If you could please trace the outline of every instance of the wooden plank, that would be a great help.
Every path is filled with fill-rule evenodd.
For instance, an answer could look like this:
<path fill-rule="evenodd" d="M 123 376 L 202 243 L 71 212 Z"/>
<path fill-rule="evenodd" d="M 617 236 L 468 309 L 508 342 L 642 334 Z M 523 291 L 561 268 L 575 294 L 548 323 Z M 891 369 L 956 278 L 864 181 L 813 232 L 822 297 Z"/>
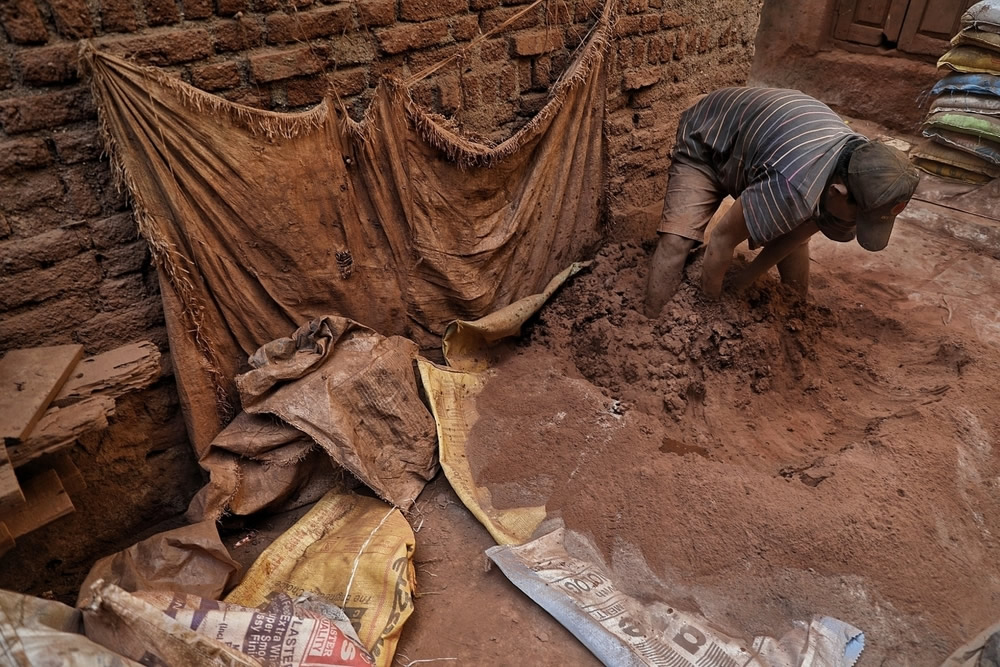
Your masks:
<path fill-rule="evenodd" d="M 93 396 L 64 408 L 52 408 L 47 412 L 27 439 L 7 449 L 13 467 L 18 467 L 43 455 L 56 452 L 74 443 L 78 437 L 89 432 L 106 428 L 108 424 L 108 418 L 115 412 L 115 402 L 113 398 L 102 396 Z"/>
<path fill-rule="evenodd" d="M 4 522 L 0 521 L 0 557 L 15 546 L 15 541 L 8 528 Z"/>
<path fill-rule="evenodd" d="M 42 416 L 51 401 L 57 394 L 82 356 L 83 348 L 80 344 L 11 350 L 0 361 L 0 435 L 6 444 L 13 444 L 25 438 Z"/>
<path fill-rule="evenodd" d="M 50 469 L 22 482 L 27 505 L 20 509 L 0 517 L 7 527 L 11 536 L 15 539 L 74 511 L 74 507 L 56 472 Z"/>
<path fill-rule="evenodd" d="M 51 457 L 51 461 L 47 460 L 59 476 L 64 488 L 71 497 L 85 490 L 87 486 L 82 474 L 68 453 L 62 453 Z"/>
<path fill-rule="evenodd" d="M 160 374 L 160 353 L 155 344 L 146 341 L 124 346 L 83 360 L 76 366 L 52 403 L 55 407 L 65 407 L 96 394 L 116 398 L 128 392 L 144 388 L 156 381 Z"/>
<path fill-rule="evenodd" d="M 9 457 L 9 451 L 0 443 L 0 511 L 8 511 L 24 505 L 25 499 L 15 474 L 14 469 Z"/>

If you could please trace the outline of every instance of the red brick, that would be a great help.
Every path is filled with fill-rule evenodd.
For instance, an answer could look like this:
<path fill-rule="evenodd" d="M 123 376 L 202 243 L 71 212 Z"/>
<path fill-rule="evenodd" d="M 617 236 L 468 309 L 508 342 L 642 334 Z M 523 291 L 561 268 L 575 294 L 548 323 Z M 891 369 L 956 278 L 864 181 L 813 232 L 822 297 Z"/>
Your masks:
<path fill-rule="evenodd" d="M 181 17 L 175 0 L 144 0 L 147 19 L 150 25 L 155 26 L 177 23 Z"/>
<path fill-rule="evenodd" d="M 39 138 L 26 138 L 7 141 L 0 143 L 0 174 L 8 174 L 17 171 L 45 166 L 51 162 L 51 155 L 43 139 Z"/>
<path fill-rule="evenodd" d="M 524 11 L 524 7 L 503 7 L 484 11 L 481 15 L 481 27 L 484 32 L 488 32 L 497 28 L 520 12 Z M 536 27 L 541 24 L 544 16 L 544 8 L 540 6 L 527 12 L 508 26 L 508 30 L 513 31 Z"/>
<path fill-rule="evenodd" d="M 676 60 L 682 60 L 688 52 L 689 43 L 687 34 L 679 31 L 676 36 L 673 52 L 673 58 Z"/>
<path fill-rule="evenodd" d="M 515 54 L 523 56 L 536 56 L 562 48 L 564 44 L 564 38 L 561 30 L 550 28 L 542 28 L 523 32 L 513 36 L 513 48 Z"/>
<path fill-rule="evenodd" d="M 182 29 L 169 32 L 158 31 L 150 34 L 103 41 L 102 45 L 116 53 L 135 59 L 141 63 L 160 66 L 177 64 L 202 59 L 212 54 L 212 44 L 207 30 L 200 29 Z"/>
<path fill-rule="evenodd" d="M 435 82 L 437 87 L 441 110 L 446 113 L 452 113 L 458 110 L 461 104 L 461 91 L 459 79 L 457 75 L 451 74 L 451 75 L 436 77 Z"/>
<path fill-rule="evenodd" d="M 626 0 L 625 5 L 626 14 L 639 14 L 647 11 L 649 7 L 649 0 Z"/>
<path fill-rule="evenodd" d="M 48 40 L 47 30 L 40 14 L 33 0 L 5 0 L 0 3 L 0 19 L 10 39 L 16 43 L 43 43 Z"/>
<path fill-rule="evenodd" d="M 193 85 L 204 90 L 213 91 L 231 88 L 239 85 L 241 79 L 238 64 L 234 62 L 226 62 L 192 68 L 191 81 Z"/>
<path fill-rule="evenodd" d="M 689 20 L 678 13 L 673 11 L 664 11 L 661 15 L 661 26 L 666 29 L 678 27 L 687 24 Z"/>
<path fill-rule="evenodd" d="M 406 55 L 406 63 L 412 72 L 417 72 L 437 64 L 441 61 L 454 55 L 458 52 L 459 48 L 457 44 L 451 44 L 441 47 L 437 47 L 414 52 L 410 53 Z"/>
<path fill-rule="evenodd" d="M 533 88 L 546 88 L 553 82 L 553 76 L 552 59 L 547 56 L 540 56 L 534 59 L 532 70 L 532 84 Z"/>
<path fill-rule="evenodd" d="M 239 12 L 245 12 L 249 10 L 250 5 L 248 0 L 218 0 L 218 14 L 222 16 L 232 16 Z"/>
<path fill-rule="evenodd" d="M 387 26 L 395 22 L 396 18 L 396 4 L 395 0 L 356 0 L 356 4 L 358 13 L 358 20 L 361 26 L 366 27 Z"/>
<path fill-rule="evenodd" d="M 282 4 L 282 0 L 253 0 L 253 10 L 259 12 L 269 12 L 278 10 L 278 9 L 287 6 Z"/>
<path fill-rule="evenodd" d="M 38 307 L 12 315 L 8 313 L 0 320 L 0 348 L 23 347 L 38 345 L 73 330 L 96 314 L 89 295 L 78 294 L 68 298 L 47 302 L 44 306 Z"/>
<path fill-rule="evenodd" d="M 138 229 L 131 211 L 88 223 L 92 241 L 96 248 L 113 248 L 134 241 L 138 239 Z"/>
<path fill-rule="evenodd" d="M 100 12 L 103 31 L 108 32 L 131 32 L 137 29 L 138 23 L 132 0 L 100 0 Z"/>
<path fill-rule="evenodd" d="M 5 178 L 0 182 L 0 209 L 9 212 L 25 211 L 39 205 L 57 201 L 63 196 L 64 189 L 56 174 L 51 170 L 26 172 Z"/>
<path fill-rule="evenodd" d="M 296 41 L 303 41 L 344 31 L 352 25 L 352 11 L 349 3 L 342 2 L 332 6 L 291 14 L 276 14 L 266 17 L 265 26 L 268 44 L 281 44 Z"/>
<path fill-rule="evenodd" d="M 141 270 L 146 266 L 149 260 L 149 248 L 145 240 L 139 240 L 131 243 L 110 248 L 98 254 L 98 258 L 103 276 L 107 278 L 111 278 Z"/>
<path fill-rule="evenodd" d="M 101 276 L 94 252 L 87 252 L 59 263 L 47 269 L 25 271 L 10 277 L 0 278 L 0 309 L 9 310 L 27 304 L 41 302 L 56 296 L 86 290 L 96 285 L 100 280 Z"/>
<path fill-rule="evenodd" d="M 660 27 L 660 20 L 657 15 L 649 14 L 645 14 L 640 17 L 640 28 L 641 32 L 646 33 L 656 32 Z"/>
<path fill-rule="evenodd" d="M 513 64 L 509 63 L 502 66 L 499 82 L 498 94 L 502 100 L 514 100 L 520 92 L 518 89 L 518 74 L 517 67 Z"/>
<path fill-rule="evenodd" d="M 603 5 L 602 0 L 579 0 L 575 3 L 574 10 L 574 19 L 577 21 L 584 21 L 589 19 L 598 17 L 601 13 Z"/>
<path fill-rule="evenodd" d="M 71 39 L 78 39 L 92 36 L 94 32 L 92 21 L 86 0 L 49 0 L 49 4 L 53 12 L 57 29 L 61 35 Z"/>
<path fill-rule="evenodd" d="M 472 39 L 480 33 L 479 24 L 479 17 L 473 14 L 451 19 L 451 31 L 455 40 L 460 41 L 467 41 Z"/>
<path fill-rule="evenodd" d="M 155 295 L 151 293 L 144 276 L 140 273 L 131 273 L 119 278 L 106 280 L 101 283 L 97 291 L 97 307 L 104 312 L 127 310 L 136 304 Z"/>
<path fill-rule="evenodd" d="M 480 43 L 479 50 L 480 57 L 483 61 L 490 62 L 508 58 L 509 50 L 509 41 L 505 38 L 499 38 L 497 39 L 489 39 Z"/>
<path fill-rule="evenodd" d="M 409 21 L 420 21 L 447 16 L 463 11 L 467 11 L 469 6 L 468 0 L 400 0 L 400 18 Z"/>
<path fill-rule="evenodd" d="M 12 71 L 6 53 L 0 51 L 0 90 L 8 87 L 13 84 Z"/>
<path fill-rule="evenodd" d="M 203 19 L 212 16 L 214 12 L 214 0 L 183 0 L 183 8 L 182 17 L 188 19 Z"/>
<path fill-rule="evenodd" d="M 98 191 L 94 191 L 98 181 L 94 176 L 92 167 L 85 163 L 79 166 L 72 167 L 64 171 L 62 175 L 62 181 L 65 187 L 65 194 L 61 210 L 75 216 L 88 216 L 101 214 L 101 204 L 98 199 Z"/>
<path fill-rule="evenodd" d="M 339 66 L 371 63 L 375 57 L 375 49 L 368 34 L 360 32 L 354 32 L 330 41 L 328 58 Z"/>
<path fill-rule="evenodd" d="M 328 80 L 323 76 L 312 77 L 289 80 L 285 85 L 285 102 L 290 107 L 298 107 L 315 104 L 321 101 L 325 96 L 330 87 Z"/>
<path fill-rule="evenodd" d="M 76 80 L 78 76 L 78 47 L 74 44 L 21 50 L 15 55 L 22 73 L 24 83 L 30 85 L 44 85 L 64 83 Z"/>
<path fill-rule="evenodd" d="M 661 80 L 662 74 L 660 67 L 647 67 L 639 69 L 631 69 L 625 71 L 623 79 L 623 86 L 625 90 L 630 91 L 638 90 L 658 83 Z"/>
<path fill-rule="evenodd" d="M 245 86 L 219 93 L 224 98 L 232 102 L 262 109 L 272 109 L 273 105 L 271 99 L 270 87 L 264 86 Z"/>
<path fill-rule="evenodd" d="M 500 6 L 500 0 L 470 0 L 470 9 L 474 11 L 479 11 Z"/>
<path fill-rule="evenodd" d="M 309 46 L 303 46 L 292 49 L 266 52 L 251 56 L 249 60 L 251 75 L 256 82 L 269 82 L 303 75 L 314 74 L 322 70 L 322 62 L 310 50 Z"/>
<path fill-rule="evenodd" d="M 102 151 L 102 144 L 95 129 L 87 129 L 55 132 L 51 135 L 58 158 L 63 164 L 74 164 L 85 161 L 97 159 Z"/>
<path fill-rule="evenodd" d="M 113 346 L 129 340 L 140 340 L 147 337 L 150 328 L 163 322 L 162 302 L 158 294 L 134 304 L 126 310 L 100 313 L 78 326 L 73 337 L 75 341 L 82 344 L 88 349 L 100 349 Z"/>
<path fill-rule="evenodd" d="M 626 36 L 640 34 L 642 30 L 642 17 L 638 15 L 628 15 L 619 18 L 615 25 L 615 36 Z"/>
<path fill-rule="evenodd" d="M 253 48 L 263 44 L 264 31 L 261 23 L 257 18 L 243 17 L 237 20 L 227 20 L 215 24 L 212 31 L 215 48 L 219 51 L 238 51 Z"/>
<path fill-rule="evenodd" d="M 10 240 L 0 243 L 0 275 L 7 276 L 31 269 L 45 269 L 60 261 L 76 256 L 87 247 L 86 231 L 77 226 L 55 229 L 35 236 Z"/>
<path fill-rule="evenodd" d="M 532 74 L 533 64 L 531 60 L 526 58 L 516 60 L 516 65 L 518 72 L 518 76 L 519 86 L 522 92 L 532 89 Z"/>
<path fill-rule="evenodd" d="M 439 19 L 435 21 L 411 24 L 405 24 L 378 31 L 376 35 L 382 50 L 389 54 L 394 54 L 444 43 L 450 39 L 447 21 Z"/>

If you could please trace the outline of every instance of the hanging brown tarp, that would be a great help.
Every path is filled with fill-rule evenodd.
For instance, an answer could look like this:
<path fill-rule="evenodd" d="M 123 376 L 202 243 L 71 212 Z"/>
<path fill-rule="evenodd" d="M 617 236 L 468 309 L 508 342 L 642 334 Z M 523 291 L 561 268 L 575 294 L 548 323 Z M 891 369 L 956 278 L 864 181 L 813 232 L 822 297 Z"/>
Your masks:
<path fill-rule="evenodd" d="M 164 73 L 91 49 L 85 51 L 102 127 L 115 164 L 133 198 L 141 232 L 150 245 L 159 269 L 172 355 L 192 439 L 200 455 L 238 406 L 233 380 L 255 349 L 317 316 L 336 313 L 388 335 L 405 335 L 424 347 L 436 346 L 446 325 L 454 319 L 475 319 L 541 289 L 597 239 L 602 183 L 602 121 L 605 92 L 603 54 L 608 35 L 607 11 L 553 91 L 551 100 L 530 123 L 496 148 L 470 142 L 446 129 L 413 102 L 405 84 L 386 79 L 379 86 L 363 121 L 356 124 L 332 97 L 305 113 L 285 114 L 255 110 L 197 90 Z"/>

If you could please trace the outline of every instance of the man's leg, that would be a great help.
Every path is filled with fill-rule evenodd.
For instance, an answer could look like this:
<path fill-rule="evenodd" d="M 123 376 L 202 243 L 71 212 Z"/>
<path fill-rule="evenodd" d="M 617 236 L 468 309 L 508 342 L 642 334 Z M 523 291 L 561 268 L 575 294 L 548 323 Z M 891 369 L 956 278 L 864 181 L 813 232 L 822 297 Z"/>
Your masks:
<path fill-rule="evenodd" d="M 802 297 L 806 296 L 808 288 L 810 264 L 809 253 L 809 244 L 808 239 L 777 264 L 778 269 L 782 282 L 792 288 Z"/>
<path fill-rule="evenodd" d="M 688 254 L 695 243 L 694 240 L 670 233 L 661 233 L 650 265 L 645 304 L 645 312 L 648 317 L 657 317 L 664 305 L 674 294 L 682 278 L 683 270 Z"/>
<path fill-rule="evenodd" d="M 691 249 L 703 240 L 706 227 L 725 195 L 714 178 L 709 175 L 707 169 L 675 158 L 668 173 L 668 185 L 661 223 L 658 228 L 659 241 L 650 266 L 645 304 L 645 310 L 648 317 L 657 317 L 663 307 L 673 296 L 683 276 L 683 269 Z"/>

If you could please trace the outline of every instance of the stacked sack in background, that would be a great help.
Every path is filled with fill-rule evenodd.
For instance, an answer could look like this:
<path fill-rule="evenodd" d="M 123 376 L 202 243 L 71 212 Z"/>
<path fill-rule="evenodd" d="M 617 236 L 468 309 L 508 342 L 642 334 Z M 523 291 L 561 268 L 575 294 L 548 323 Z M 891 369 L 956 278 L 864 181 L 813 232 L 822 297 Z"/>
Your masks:
<path fill-rule="evenodd" d="M 950 69 L 950 73 L 932 88 L 934 99 L 923 127 L 923 135 L 929 139 L 916 148 L 912 154 L 918 166 L 930 173 L 971 183 L 986 183 L 1000 175 L 1000 0 L 985 0 L 970 7 L 962 16 L 960 32 L 951 40 L 952 47 L 938 62 L 938 67 Z"/>

